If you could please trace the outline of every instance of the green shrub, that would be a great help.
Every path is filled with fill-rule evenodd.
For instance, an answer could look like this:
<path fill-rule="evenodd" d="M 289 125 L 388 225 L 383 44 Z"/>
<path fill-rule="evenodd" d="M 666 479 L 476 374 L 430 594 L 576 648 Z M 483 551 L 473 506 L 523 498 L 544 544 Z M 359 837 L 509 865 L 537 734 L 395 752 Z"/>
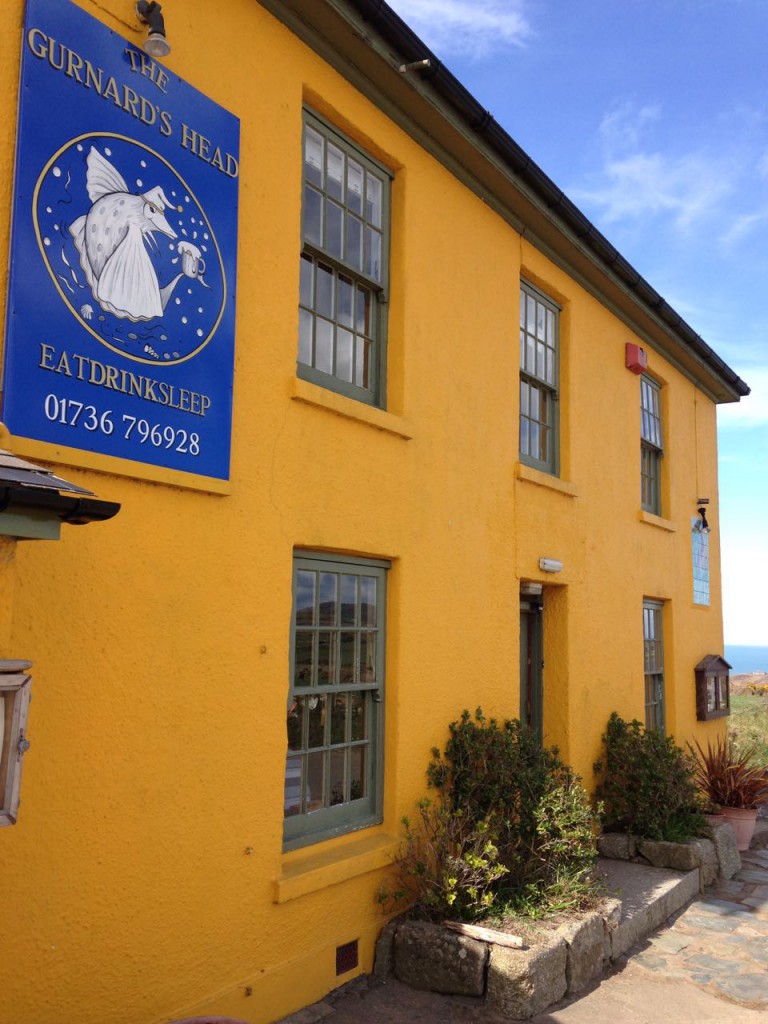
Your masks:
<path fill-rule="evenodd" d="M 572 770 L 561 761 L 557 748 L 545 748 L 517 721 L 486 720 L 479 708 L 473 719 L 467 710 L 449 726 L 449 738 L 443 754 L 435 747 L 427 773 L 429 785 L 437 791 L 437 800 L 420 804 L 421 823 L 416 831 L 406 822 L 406 839 L 398 865 L 402 891 L 429 913 L 446 917 L 498 916 L 516 909 L 535 914 L 550 906 L 574 906 L 586 900 L 595 888 L 585 879 L 596 858 L 596 818 L 586 794 Z M 460 894 L 462 872 L 472 873 L 472 884 Z"/>
<path fill-rule="evenodd" d="M 419 820 L 415 829 L 407 817 L 402 818 L 405 834 L 404 843 L 397 861 L 399 888 L 392 892 L 380 889 L 379 900 L 387 909 L 403 900 L 416 905 L 421 916 L 436 920 L 450 919 L 471 920 L 487 915 L 494 906 L 494 887 L 507 872 L 505 867 L 499 863 L 498 850 L 492 839 L 492 828 L 488 822 L 475 820 L 461 811 L 452 812 L 446 804 L 424 799 L 418 804 Z"/>
<path fill-rule="evenodd" d="M 702 832 L 704 825 L 701 815 L 702 803 L 696 782 L 696 761 L 669 738 L 653 730 L 646 731 L 638 721 L 626 722 L 615 712 L 611 715 L 604 738 L 605 758 L 595 763 L 594 770 L 602 778 L 595 793 L 604 803 L 602 818 L 606 827 L 655 840 L 685 841 Z"/>

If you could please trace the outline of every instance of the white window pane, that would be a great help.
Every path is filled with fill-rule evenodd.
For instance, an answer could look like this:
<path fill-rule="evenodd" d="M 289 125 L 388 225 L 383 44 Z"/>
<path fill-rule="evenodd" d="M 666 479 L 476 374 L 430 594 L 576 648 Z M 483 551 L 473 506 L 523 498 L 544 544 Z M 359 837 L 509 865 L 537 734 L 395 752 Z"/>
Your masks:
<path fill-rule="evenodd" d="M 334 278 L 331 268 L 322 264 L 318 264 L 316 274 L 316 300 L 315 309 L 321 315 L 330 318 L 334 316 Z"/>
<path fill-rule="evenodd" d="M 336 376 L 345 381 L 351 382 L 353 375 L 353 336 L 351 332 L 345 329 L 338 327 L 336 335 Z"/>
<path fill-rule="evenodd" d="M 321 135 L 310 127 L 306 125 L 305 130 L 304 163 L 306 179 L 321 187 L 323 179 L 323 139 Z"/>
<path fill-rule="evenodd" d="M 366 252 L 365 267 L 365 273 L 370 277 L 377 281 L 381 281 L 381 235 L 370 228 L 366 227 L 365 232 L 365 248 Z"/>
<path fill-rule="evenodd" d="M 368 354 L 369 346 L 364 338 L 357 337 L 355 347 L 355 384 L 361 387 L 369 387 L 370 383 L 368 373 Z"/>
<path fill-rule="evenodd" d="M 296 624 L 300 626 L 311 626 L 315 624 L 316 572 L 308 570 L 300 570 L 296 573 L 295 592 L 294 599 L 296 611 Z"/>
<path fill-rule="evenodd" d="M 361 625 L 371 627 L 377 626 L 377 600 L 376 577 L 364 576 L 361 579 L 361 602 L 360 617 Z"/>
<path fill-rule="evenodd" d="M 348 264 L 358 270 L 362 270 L 362 222 L 354 216 L 348 213 L 346 216 L 346 252 L 345 257 Z"/>
<path fill-rule="evenodd" d="M 313 279 L 314 273 L 312 260 L 306 256 L 302 256 L 300 263 L 300 303 L 311 309 L 313 300 Z"/>
<path fill-rule="evenodd" d="M 556 342 L 555 327 L 555 316 L 553 310 L 547 309 L 546 315 L 547 319 L 546 334 L 546 340 L 549 345 L 554 347 Z"/>
<path fill-rule="evenodd" d="M 520 425 L 520 452 L 525 455 L 530 455 L 529 422 L 527 418 L 521 418 Z"/>
<path fill-rule="evenodd" d="M 536 347 L 536 368 L 535 373 L 538 378 L 543 381 L 546 377 L 546 348 L 542 341 L 538 341 Z"/>
<path fill-rule="evenodd" d="M 367 176 L 366 187 L 366 217 L 368 221 L 377 227 L 381 227 L 382 221 L 382 182 L 369 173 Z"/>
<path fill-rule="evenodd" d="M 312 365 L 312 337 L 314 317 L 307 310 L 299 309 L 299 349 L 298 358 L 300 362 L 306 365 Z"/>
<path fill-rule="evenodd" d="M 286 817 L 300 813 L 301 805 L 301 773 L 302 757 L 286 757 L 285 782 L 284 811 Z"/>
<path fill-rule="evenodd" d="M 323 204 L 320 194 L 307 185 L 304 189 L 303 220 L 303 235 L 306 240 L 318 246 L 322 246 L 322 212 Z"/>
<path fill-rule="evenodd" d="M 325 207 L 325 216 L 326 220 L 325 250 L 329 255 L 341 259 L 343 254 L 343 212 L 341 207 L 327 200 Z"/>
<path fill-rule="evenodd" d="M 322 372 L 330 374 L 333 372 L 333 326 L 325 320 L 317 319 L 316 324 L 315 367 Z"/>
<path fill-rule="evenodd" d="M 546 309 L 543 304 L 537 303 L 536 320 L 536 332 L 539 339 L 543 341 L 546 336 Z"/>
<path fill-rule="evenodd" d="M 362 214 L 363 199 L 363 167 L 355 161 L 349 158 L 347 162 L 347 191 L 346 202 L 349 209 L 359 214 Z"/>
<path fill-rule="evenodd" d="M 337 319 L 338 323 L 346 327 L 352 327 L 354 322 L 353 315 L 354 291 L 354 285 L 350 279 L 340 276 L 337 281 Z"/>
<path fill-rule="evenodd" d="M 344 157 L 342 151 L 330 142 L 327 144 L 326 157 L 326 168 L 327 172 L 326 185 L 326 189 L 327 193 L 337 199 L 342 200 L 343 196 L 344 164 Z"/>

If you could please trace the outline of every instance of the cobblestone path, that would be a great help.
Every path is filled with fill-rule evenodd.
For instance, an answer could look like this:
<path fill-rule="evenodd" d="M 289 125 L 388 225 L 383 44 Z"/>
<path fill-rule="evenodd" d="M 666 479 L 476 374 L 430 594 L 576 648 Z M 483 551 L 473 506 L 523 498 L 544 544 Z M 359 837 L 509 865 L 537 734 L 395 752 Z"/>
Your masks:
<path fill-rule="evenodd" d="M 673 922 L 646 939 L 646 947 L 632 957 L 635 964 L 662 975 L 665 979 L 680 978 L 722 998 L 757 1009 L 768 1009 L 768 849 L 754 849 L 742 854 L 742 868 L 731 881 L 720 880 L 674 918 Z"/>

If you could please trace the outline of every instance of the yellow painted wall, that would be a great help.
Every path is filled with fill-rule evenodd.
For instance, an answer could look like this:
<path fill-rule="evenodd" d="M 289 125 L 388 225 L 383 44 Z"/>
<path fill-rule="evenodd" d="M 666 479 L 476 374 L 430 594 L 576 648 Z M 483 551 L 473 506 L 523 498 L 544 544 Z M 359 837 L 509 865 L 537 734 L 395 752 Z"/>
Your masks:
<path fill-rule="evenodd" d="M 698 493 L 710 496 L 716 524 L 715 407 L 687 380 L 651 352 L 649 369 L 663 378 L 668 440 L 665 526 L 639 522 L 639 380 L 624 368 L 625 328 L 256 3 L 233 0 L 220 18 L 201 0 L 168 0 L 163 6 L 173 50 L 167 66 L 241 118 L 240 234 L 231 495 L 218 496 L 82 466 L 76 454 L 62 453 L 63 474 L 123 506 L 116 520 L 78 530 L 64 527 L 61 541 L 4 544 L 1 571 L 16 588 L 0 626 L 1 655 L 32 659 L 34 687 L 19 823 L 0 832 L 4 900 L 0 921 L 0 1019 L 22 1024 L 147 1024 L 206 1010 L 264 1024 L 316 999 L 335 985 L 335 946 L 359 937 L 362 970 L 369 970 L 381 916 L 373 900 L 403 815 L 423 793 L 429 751 L 465 706 L 515 716 L 519 697 L 518 592 L 521 578 L 546 582 L 546 734 L 587 778 L 610 710 L 642 717 L 642 596 L 666 599 L 669 729 L 683 739 L 695 728 L 693 664 L 722 647 L 716 536 L 712 608 L 692 608 L 689 523 Z M 391 558 L 388 619 L 384 824 L 361 833 L 283 856 L 282 809 L 292 553 L 299 546 Z M 296 379 L 301 109 L 305 100 L 394 171 L 387 413 L 367 409 Z M 563 490 L 516 468 L 518 397 L 518 283 L 521 272 L 563 305 Z M 0 196 L 11 195 L 18 45 L 1 67 Z M 80 0 L 80 6 L 134 42 L 141 41 L 130 2 Z M 19 39 L 23 2 L 10 0 L 0 7 L 0 35 Z M 4 280 L 10 213 L 7 201 L 0 222 L 0 270 Z M 542 554 L 563 560 L 561 575 L 546 578 L 537 567 Z M 15 451 L 35 455 L 35 446 L 13 440 Z"/>

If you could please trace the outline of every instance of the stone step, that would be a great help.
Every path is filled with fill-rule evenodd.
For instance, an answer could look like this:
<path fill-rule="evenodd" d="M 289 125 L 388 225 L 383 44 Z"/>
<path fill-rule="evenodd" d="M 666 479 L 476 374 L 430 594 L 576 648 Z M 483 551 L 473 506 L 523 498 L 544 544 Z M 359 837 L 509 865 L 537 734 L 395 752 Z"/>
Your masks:
<path fill-rule="evenodd" d="M 608 894 L 621 902 L 621 914 L 618 924 L 609 932 L 610 948 L 607 958 L 613 960 L 621 956 L 634 945 L 659 927 L 670 917 L 698 895 L 700 886 L 698 869 L 684 872 L 661 868 L 652 868 L 636 863 L 601 858 L 598 863 Z"/>

